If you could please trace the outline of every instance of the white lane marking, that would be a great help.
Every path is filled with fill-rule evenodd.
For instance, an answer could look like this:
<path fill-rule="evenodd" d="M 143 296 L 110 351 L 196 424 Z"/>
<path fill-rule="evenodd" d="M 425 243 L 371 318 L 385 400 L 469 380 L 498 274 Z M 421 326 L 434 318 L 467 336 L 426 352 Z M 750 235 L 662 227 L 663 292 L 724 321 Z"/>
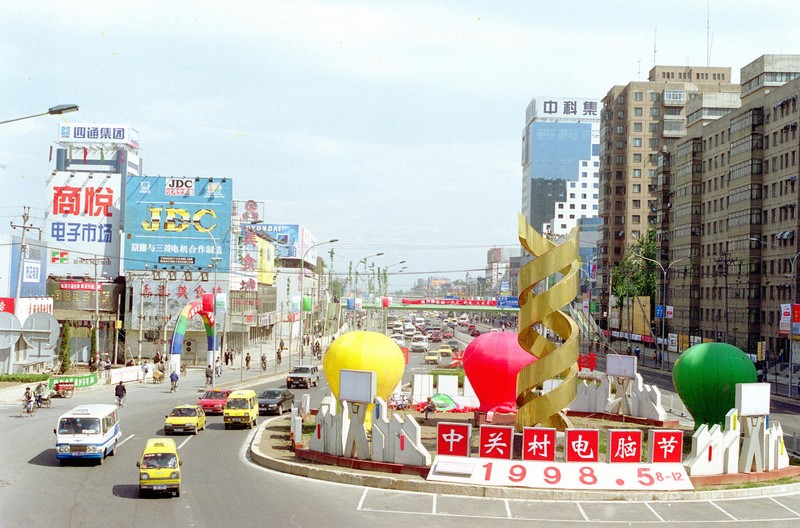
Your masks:
<path fill-rule="evenodd" d="M 438 495 L 434 494 L 431 496 L 433 497 L 432 504 L 432 514 L 436 515 L 437 511 L 437 496 Z"/>
<path fill-rule="evenodd" d="M 773 497 L 770 497 L 771 500 L 783 507 L 793 514 L 799 517 L 800 517 L 800 513 L 797 512 L 793 510 Z"/>
<path fill-rule="evenodd" d="M 648 502 L 643 502 L 643 503 L 656 517 L 661 522 L 665 522 L 665 521 L 651 506 Z"/>
<path fill-rule="evenodd" d="M 504 499 L 505 507 L 507 514 L 508 518 L 511 519 L 513 518 L 510 507 L 510 503 L 508 499 Z"/>
<path fill-rule="evenodd" d="M 134 434 L 132 434 L 117 444 L 117 447 L 121 446 L 126 442 L 131 439 L 136 435 Z"/>
<path fill-rule="evenodd" d="M 357 507 L 357 511 L 361 511 L 366 498 L 367 494 L 369 488 L 365 487 L 361 498 L 359 502 Z"/>
<path fill-rule="evenodd" d="M 708 503 L 712 505 L 718 509 L 723 513 L 735 521 L 739 521 L 737 519 L 713 501 L 709 500 Z"/>
<path fill-rule="evenodd" d="M 581 502 L 576 502 L 576 505 L 579 511 L 586 522 L 589 522 L 590 520 L 583 509 L 580 503 Z"/>
<path fill-rule="evenodd" d="M 188 436 L 185 440 L 178 445 L 178 449 L 179 449 L 183 448 L 186 443 L 194 437 L 192 436 Z"/>

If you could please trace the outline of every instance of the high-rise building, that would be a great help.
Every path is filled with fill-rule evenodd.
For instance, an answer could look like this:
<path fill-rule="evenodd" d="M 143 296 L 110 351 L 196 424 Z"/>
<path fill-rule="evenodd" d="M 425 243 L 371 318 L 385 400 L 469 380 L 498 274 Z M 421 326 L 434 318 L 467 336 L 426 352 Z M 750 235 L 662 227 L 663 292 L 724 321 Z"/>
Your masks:
<path fill-rule="evenodd" d="M 666 304 L 674 306 L 674 317 L 667 322 L 679 351 L 701 340 L 726 341 L 756 356 L 760 351 L 764 360 L 792 365 L 796 363 L 787 351 L 799 329 L 789 321 L 787 305 L 798 300 L 798 207 L 800 187 L 797 183 L 800 144 L 798 102 L 800 95 L 800 55 L 765 55 L 741 68 L 741 102 L 710 98 L 686 106 L 690 123 L 693 115 L 718 115 L 728 106 L 727 113 L 715 120 L 705 119 L 705 125 L 690 126 L 687 134 L 661 155 L 659 179 L 661 186 L 659 258 L 663 267 L 669 270 L 667 278 Z"/>
<path fill-rule="evenodd" d="M 648 81 L 636 81 L 612 87 L 602 101 L 600 136 L 599 215 L 603 220 L 598 247 L 598 288 L 606 292 L 603 302 L 607 312 L 608 292 L 611 267 L 623 259 L 630 245 L 646 234 L 650 225 L 657 222 L 658 157 L 662 150 L 686 135 L 685 105 L 701 94 L 716 92 L 738 93 L 739 86 L 731 83 L 731 68 L 714 67 L 656 66 L 649 72 Z"/>
<path fill-rule="evenodd" d="M 597 180 L 599 143 L 599 129 L 598 100 L 583 98 L 533 98 L 526 111 L 526 124 L 523 134 L 522 164 L 523 168 L 522 211 L 530 225 L 543 233 L 561 236 L 565 235 L 578 224 L 578 219 L 597 217 L 598 185 Z"/>

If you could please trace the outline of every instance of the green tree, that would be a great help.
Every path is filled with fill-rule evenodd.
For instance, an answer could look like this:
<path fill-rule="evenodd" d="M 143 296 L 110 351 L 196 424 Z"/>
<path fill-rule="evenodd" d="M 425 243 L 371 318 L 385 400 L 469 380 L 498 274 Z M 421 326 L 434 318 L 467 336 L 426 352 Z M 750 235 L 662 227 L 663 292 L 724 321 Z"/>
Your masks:
<path fill-rule="evenodd" d="M 68 321 L 62 326 L 61 341 L 59 349 L 59 359 L 61 363 L 60 372 L 62 374 L 66 373 L 71 367 L 71 327 Z"/>
<path fill-rule="evenodd" d="M 97 339 L 97 328 L 93 327 L 90 334 L 91 343 L 90 346 L 90 358 L 95 358 L 95 360 L 98 360 Z"/>

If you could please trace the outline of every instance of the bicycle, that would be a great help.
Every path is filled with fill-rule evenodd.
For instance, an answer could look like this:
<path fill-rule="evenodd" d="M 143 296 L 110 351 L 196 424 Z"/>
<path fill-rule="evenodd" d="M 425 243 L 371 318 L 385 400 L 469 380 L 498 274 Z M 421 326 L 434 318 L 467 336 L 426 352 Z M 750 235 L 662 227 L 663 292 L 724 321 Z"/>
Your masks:
<path fill-rule="evenodd" d="M 171 387 L 170 392 L 177 392 L 178 384 L 178 382 L 176 381 L 171 381 Z"/>
<path fill-rule="evenodd" d="M 29 400 L 21 399 L 22 405 L 20 411 L 20 417 L 33 416 L 35 412 L 35 406 L 33 400 Z"/>

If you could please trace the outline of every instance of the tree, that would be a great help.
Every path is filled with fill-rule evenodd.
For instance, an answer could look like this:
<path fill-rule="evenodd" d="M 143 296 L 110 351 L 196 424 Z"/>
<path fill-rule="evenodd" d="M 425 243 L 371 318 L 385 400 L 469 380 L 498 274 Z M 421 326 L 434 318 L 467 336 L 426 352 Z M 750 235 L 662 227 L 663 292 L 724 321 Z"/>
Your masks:
<path fill-rule="evenodd" d="M 63 374 L 71 368 L 71 327 L 68 321 L 62 326 L 61 341 L 59 348 L 59 359 L 61 363 L 60 369 L 60 373 Z"/>

